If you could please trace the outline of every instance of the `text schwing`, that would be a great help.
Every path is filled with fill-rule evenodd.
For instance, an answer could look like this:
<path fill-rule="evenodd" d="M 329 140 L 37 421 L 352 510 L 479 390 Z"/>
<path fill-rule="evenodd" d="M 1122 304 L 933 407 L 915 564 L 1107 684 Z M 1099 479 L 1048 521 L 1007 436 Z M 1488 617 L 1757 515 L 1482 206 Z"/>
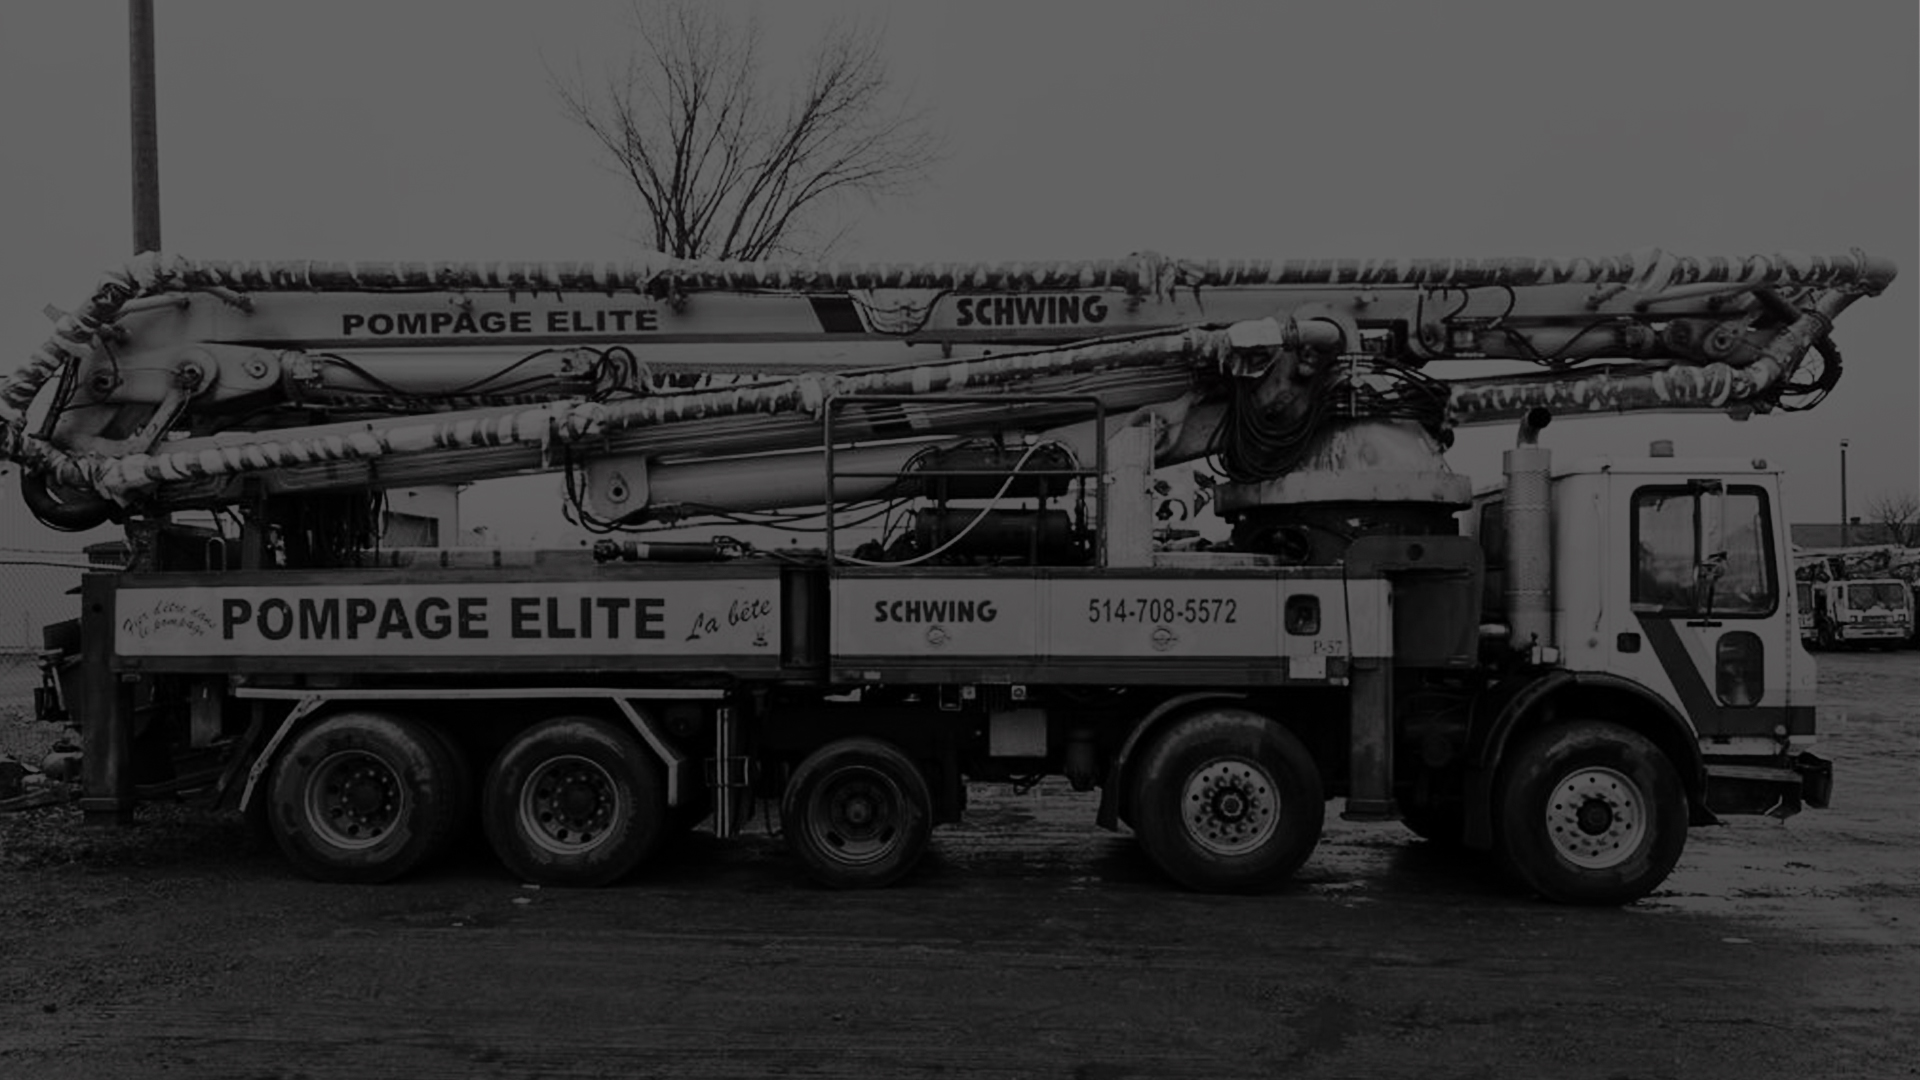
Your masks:
<path fill-rule="evenodd" d="M 494 584 L 188 587 L 122 590 L 116 597 L 115 652 L 124 657 L 201 656 L 306 656 L 697 655 L 756 655 L 777 651 L 778 586 L 770 581 L 676 581 L 672 582 L 566 582 Z"/>

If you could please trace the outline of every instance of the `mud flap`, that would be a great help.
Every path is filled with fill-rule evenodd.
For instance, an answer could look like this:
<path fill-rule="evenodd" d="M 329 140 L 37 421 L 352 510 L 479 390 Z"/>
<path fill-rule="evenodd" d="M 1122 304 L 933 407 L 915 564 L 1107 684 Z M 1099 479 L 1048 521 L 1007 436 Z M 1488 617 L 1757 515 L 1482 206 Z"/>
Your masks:
<path fill-rule="evenodd" d="M 1802 796 L 1807 806 L 1816 809 L 1825 809 L 1829 807 L 1834 782 L 1832 763 L 1809 752 L 1803 752 L 1795 759 L 1794 767 L 1802 778 Z"/>
<path fill-rule="evenodd" d="M 1804 806 L 1823 810 L 1830 801 L 1833 780 L 1831 763 L 1814 755 L 1803 753 L 1784 766 L 1770 765 L 1764 766 L 1708 763 L 1708 782 L 1706 803 L 1715 813 L 1736 815 L 1763 815 L 1783 819 L 1798 813 Z"/>

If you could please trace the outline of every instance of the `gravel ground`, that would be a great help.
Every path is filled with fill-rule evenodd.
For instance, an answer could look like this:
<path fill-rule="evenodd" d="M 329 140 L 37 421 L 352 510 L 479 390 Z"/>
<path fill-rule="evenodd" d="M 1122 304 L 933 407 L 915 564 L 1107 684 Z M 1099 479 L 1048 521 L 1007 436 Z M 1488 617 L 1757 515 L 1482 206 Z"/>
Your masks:
<path fill-rule="evenodd" d="M 322 886 L 299 879 L 237 819 L 148 806 L 130 829 L 88 829 L 67 806 L 0 816 L 0 1077 L 620 1076 L 1057 1077 L 1568 1077 L 1597 1079 L 1920 1076 L 1919 728 L 1920 654 L 1823 656 L 1838 788 L 1832 810 L 1694 831 L 1680 869 L 1654 897 L 1621 910 L 1571 910 L 1518 897 L 1481 868 L 1387 826 L 1336 822 L 1293 885 L 1266 897 L 1200 897 L 1169 888 L 1127 840 L 1092 828 L 1092 799 L 1049 783 L 1023 795 L 985 787 L 964 825 L 941 830 L 926 868 L 900 889 L 844 895 L 807 887 L 776 840 L 759 832 L 727 844 L 698 833 L 670 858 L 617 887 L 583 891 L 523 888 L 476 850 L 391 887 Z"/>

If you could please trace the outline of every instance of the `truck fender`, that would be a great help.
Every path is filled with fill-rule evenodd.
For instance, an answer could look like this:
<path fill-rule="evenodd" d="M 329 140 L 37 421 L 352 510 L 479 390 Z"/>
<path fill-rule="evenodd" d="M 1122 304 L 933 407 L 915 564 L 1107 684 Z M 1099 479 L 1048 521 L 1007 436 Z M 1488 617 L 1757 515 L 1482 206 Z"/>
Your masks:
<path fill-rule="evenodd" d="M 1172 717 L 1200 703 L 1222 701 L 1244 701 L 1248 695 L 1221 691 L 1201 691 L 1177 695 L 1161 702 L 1136 721 L 1108 768 L 1107 775 L 1102 787 L 1096 822 L 1102 829 L 1117 830 L 1120 820 L 1131 808 L 1123 805 L 1127 766 L 1136 749 Z"/>
<path fill-rule="evenodd" d="M 1695 728 L 1670 702 L 1639 682 L 1616 675 L 1556 670 L 1495 689 L 1474 707 L 1466 751 L 1464 842 L 1471 848 L 1491 849 L 1495 777 L 1515 733 L 1552 719 L 1569 698 L 1581 699 L 1576 708 L 1597 718 L 1619 722 L 1646 736 L 1669 757 L 1685 788 L 1693 825 L 1717 824 L 1719 820 L 1705 807 L 1706 771 Z"/>
<path fill-rule="evenodd" d="M 316 693 L 303 696 L 275 727 L 271 735 L 247 763 L 247 772 L 234 807 L 243 814 L 249 813 L 255 805 L 253 801 L 258 786 L 279 753 L 281 746 L 295 729 L 329 701 L 327 695 Z"/>
<path fill-rule="evenodd" d="M 615 690 L 568 693 L 563 689 L 554 691 L 555 699 L 609 700 L 617 711 L 608 713 L 610 719 L 624 718 L 646 749 L 654 755 L 663 768 L 667 782 L 669 807 L 686 805 L 694 796 L 693 786 L 698 779 L 693 761 L 679 751 L 661 734 L 655 717 Z M 258 787 L 285 742 L 298 726 L 324 707 L 338 701 L 352 700 L 373 705 L 402 699 L 400 695 L 346 694 L 315 691 L 298 695 L 295 704 L 251 761 L 235 806 L 243 813 L 250 809 Z M 495 696 L 482 689 L 462 696 L 484 699 Z"/>

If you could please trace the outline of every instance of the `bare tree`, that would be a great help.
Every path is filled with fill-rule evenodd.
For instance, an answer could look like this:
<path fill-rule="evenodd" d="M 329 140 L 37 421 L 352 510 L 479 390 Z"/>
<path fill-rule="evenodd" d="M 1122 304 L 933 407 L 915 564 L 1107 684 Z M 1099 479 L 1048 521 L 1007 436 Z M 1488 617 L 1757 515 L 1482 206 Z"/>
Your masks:
<path fill-rule="evenodd" d="M 821 236 L 822 211 L 847 196 L 875 197 L 904 193 L 921 183 L 942 149 L 924 111 L 906 102 L 891 77 L 882 49 L 884 31 L 879 25 L 837 21 L 827 24 L 795 85 L 783 96 L 770 96 L 761 82 L 760 28 L 757 16 L 735 24 L 716 6 L 684 0 L 641 0 L 632 6 L 637 43 L 624 64 L 591 81 L 577 69 L 573 79 L 552 79 L 565 113 L 588 132 L 635 189 L 646 212 L 656 249 L 678 257 L 754 260 L 779 255 L 828 255 L 848 229 Z"/>
<path fill-rule="evenodd" d="M 1896 494 L 1883 494 L 1868 504 L 1869 519 L 1883 527 L 1891 543 L 1904 547 L 1920 546 L 1920 498 L 1911 493 Z"/>

